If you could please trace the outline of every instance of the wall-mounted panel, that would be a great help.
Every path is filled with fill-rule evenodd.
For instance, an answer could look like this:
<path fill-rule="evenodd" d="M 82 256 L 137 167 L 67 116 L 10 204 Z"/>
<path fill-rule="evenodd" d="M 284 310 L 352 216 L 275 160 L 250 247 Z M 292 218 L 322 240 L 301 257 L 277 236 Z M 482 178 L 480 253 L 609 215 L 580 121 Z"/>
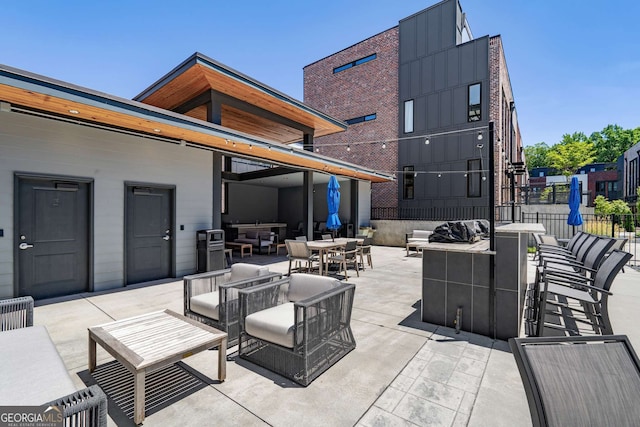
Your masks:
<path fill-rule="evenodd" d="M 447 52 L 447 87 L 451 88 L 458 85 L 460 80 L 459 75 L 460 72 L 459 67 L 459 57 L 457 49 L 448 49 Z"/>
<path fill-rule="evenodd" d="M 451 125 L 453 113 L 452 94 L 452 90 L 447 90 L 440 92 L 440 127 L 446 127 Z"/>
<path fill-rule="evenodd" d="M 432 92 L 434 89 L 434 65 L 433 56 L 427 56 L 420 61 L 422 62 L 421 69 L 422 73 L 421 77 L 422 85 L 422 94 L 426 94 Z"/>
<path fill-rule="evenodd" d="M 439 125 L 439 115 L 440 111 L 439 100 L 439 96 L 437 93 L 433 93 L 427 96 L 427 121 L 426 130 L 428 131 L 433 129 L 437 129 Z"/>
<path fill-rule="evenodd" d="M 400 23 L 400 63 L 403 64 L 412 61 L 416 59 L 416 24 L 415 17 L 411 19 L 405 20 Z"/>

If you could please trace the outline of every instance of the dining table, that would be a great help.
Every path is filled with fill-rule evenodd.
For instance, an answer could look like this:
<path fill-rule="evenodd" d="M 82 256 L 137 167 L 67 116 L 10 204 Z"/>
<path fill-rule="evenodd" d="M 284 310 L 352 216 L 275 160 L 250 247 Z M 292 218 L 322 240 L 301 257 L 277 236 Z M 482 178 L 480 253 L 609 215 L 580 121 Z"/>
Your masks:
<path fill-rule="evenodd" d="M 334 239 L 318 240 L 308 241 L 307 246 L 310 250 L 318 252 L 319 260 L 319 274 L 322 275 L 326 272 L 328 266 L 325 267 L 327 257 L 330 252 L 345 246 L 347 242 L 355 240 L 358 245 L 362 245 L 365 239 L 361 238 L 336 238 Z"/>

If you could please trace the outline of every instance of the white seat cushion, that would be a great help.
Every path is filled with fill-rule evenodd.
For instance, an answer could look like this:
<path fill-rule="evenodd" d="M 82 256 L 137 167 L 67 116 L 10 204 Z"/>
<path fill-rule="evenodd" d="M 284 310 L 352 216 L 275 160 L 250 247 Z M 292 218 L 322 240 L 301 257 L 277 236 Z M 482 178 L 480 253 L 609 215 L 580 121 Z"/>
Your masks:
<path fill-rule="evenodd" d="M 294 303 L 289 302 L 274 307 L 251 314 L 245 318 L 245 328 L 247 333 L 252 336 L 289 348 L 293 348 L 294 336 L 293 337 L 294 325 Z"/>
<path fill-rule="evenodd" d="M 212 319 L 219 320 L 219 293 L 216 291 L 195 296 L 190 298 L 190 307 L 191 311 Z"/>
<path fill-rule="evenodd" d="M 42 325 L 0 332 L 0 405 L 40 405 L 59 398 L 77 391 L 60 356 L 45 327 Z"/>

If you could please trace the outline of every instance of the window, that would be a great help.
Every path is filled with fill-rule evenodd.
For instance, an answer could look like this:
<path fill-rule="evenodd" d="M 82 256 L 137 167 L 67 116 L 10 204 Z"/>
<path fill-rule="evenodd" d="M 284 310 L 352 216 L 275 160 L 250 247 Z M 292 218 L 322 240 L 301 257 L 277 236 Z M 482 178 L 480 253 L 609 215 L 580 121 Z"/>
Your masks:
<path fill-rule="evenodd" d="M 342 71 L 346 70 L 355 66 L 363 64 L 372 60 L 376 59 L 377 55 L 374 52 L 374 54 L 367 56 L 351 62 L 335 68 L 333 69 L 333 73 L 335 74 Z"/>
<path fill-rule="evenodd" d="M 539 172 L 539 177 L 544 177 L 544 175 L 545 177 L 544 172 Z"/>
<path fill-rule="evenodd" d="M 481 121 L 481 83 L 476 83 L 468 87 L 468 122 Z"/>
<path fill-rule="evenodd" d="M 377 117 L 377 113 L 367 115 L 349 119 L 344 121 L 348 124 L 351 125 L 358 123 L 375 120 Z"/>
<path fill-rule="evenodd" d="M 467 161 L 467 197 L 481 197 L 482 168 L 480 159 L 473 159 Z"/>
<path fill-rule="evenodd" d="M 403 199 L 414 199 L 414 184 L 415 180 L 414 171 L 414 166 L 404 166 L 403 169 L 404 180 L 403 185 Z"/>
<path fill-rule="evenodd" d="M 404 102 L 404 133 L 412 133 L 414 130 L 414 100 L 409 100 Z"/>

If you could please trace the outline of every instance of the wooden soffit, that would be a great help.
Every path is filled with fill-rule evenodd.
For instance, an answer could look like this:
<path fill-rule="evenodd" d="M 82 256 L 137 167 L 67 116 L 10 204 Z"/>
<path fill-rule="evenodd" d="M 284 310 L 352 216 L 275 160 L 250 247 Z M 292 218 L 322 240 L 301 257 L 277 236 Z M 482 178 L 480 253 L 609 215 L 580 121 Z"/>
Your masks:
<path fill-rule="evenodd" d="M 196 53 L 133 99 L 167 110 L 173 110 L 209 90 L 215 91 L 244 102 L 298 124 L 305 128 L 313 129 L 313 137 L 319 137 L 346 130 L 346 124 L 328 116 L 286 95 L 201 54 Z M 235 108 L 231 118 L 225 120 L 225 113 L 230 113 L 223 103 L 222 125 L 246 133 L 258 136 L 263 136 L 282 143 L 298 142 L 302 140 L 302 131 L 283 124 L 271 121 L 266 118 Z M 202 119 L 202 110 L 192 111 L 186 114 L 195 117 L 198 113 Z"/>
<path fill-rule="evenodd" d="M 315 153 L 298 149 L 273 141 L 260 138 L 197 119 L 138 102 L 116 97 L 9 67 L 0 65 L 0 102 L 9 103 L 0 106 L 0 115 L 5 110 L 31 112 L 55 119 L 59 118 L 75 122 L 164 139 L 177 144 L 209 148 L 226 153 L 290 167 L 297 170 L 309 170 L 375 182 L 385 182 L 393 180 L 392 176 Z"/>

